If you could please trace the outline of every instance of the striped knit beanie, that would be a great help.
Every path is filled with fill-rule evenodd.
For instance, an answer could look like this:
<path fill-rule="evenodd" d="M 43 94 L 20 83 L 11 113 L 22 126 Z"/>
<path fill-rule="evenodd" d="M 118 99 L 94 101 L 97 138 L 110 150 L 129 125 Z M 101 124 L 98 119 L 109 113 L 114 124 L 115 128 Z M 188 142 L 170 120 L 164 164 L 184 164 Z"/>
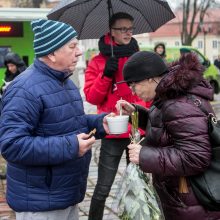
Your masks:
<path fill-rule="evenodd" d="M 31 23 L 32 29 L 34 33 L 34 49 L 36 57 L 41 57 L 49 54 L 60 48 L 64 45 L 69 41 L 77 36 L 77 32 L 69 25 L 62 22 L 55 21 L 51 20 L 37 19 L 38 20 L 33 20 Z"/>

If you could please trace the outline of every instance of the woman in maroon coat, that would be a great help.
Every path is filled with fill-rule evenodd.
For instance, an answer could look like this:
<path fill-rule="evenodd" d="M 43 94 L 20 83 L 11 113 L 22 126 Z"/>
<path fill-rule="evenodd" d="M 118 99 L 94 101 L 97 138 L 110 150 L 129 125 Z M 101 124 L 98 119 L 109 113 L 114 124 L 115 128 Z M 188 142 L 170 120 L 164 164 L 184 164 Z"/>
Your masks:
<path fill-rule="evenodd" d="M 200 100 L 209 113 L 213 111 L 209 101 L 213 99 L 213 93 L 212 88 L 208 82 L 203 78 L 204 69 L 194 54 L 188 54 L 184 55 L 176 62 L 169 67 L 169 71 L 167 70 L 163 61 L 158 55 L 152 52 L 141 51 L 131 56 L 125 65 L 123 73 L 125 81 L 128 83 L 135 94 L 145 101 L 153 101 L 152 107 L 148 110 L 136 105 L 132 105 L 123 100 L 117 102 L 117 108 L 120 103 L 123 107 L 124 114 L 131 114 L 136 108 L 139 112 L 139 127 L 147 129 L 147 135 L 144 146 L 132 144 L 128 146 L 129 150 L 129 157 L 131 162 L 138 164 L 143 171 L 153 174 L 153 182 L 156 190 L 160 198 L 166 220 L 215 220 L 220 219 L 220 212 L 211 212 L 207 210 L 200 204 L 192 190 L 188 177 L 194 175 L 204 172 L 209 165 L 211 157 L 211 148 L 209 140 L 207 122 L 207 117 L 192 100 L 191 95 Z M 184 190 L 180 189 L 180 184 L 185 182 L 181 180 L 186 180 Z"/>

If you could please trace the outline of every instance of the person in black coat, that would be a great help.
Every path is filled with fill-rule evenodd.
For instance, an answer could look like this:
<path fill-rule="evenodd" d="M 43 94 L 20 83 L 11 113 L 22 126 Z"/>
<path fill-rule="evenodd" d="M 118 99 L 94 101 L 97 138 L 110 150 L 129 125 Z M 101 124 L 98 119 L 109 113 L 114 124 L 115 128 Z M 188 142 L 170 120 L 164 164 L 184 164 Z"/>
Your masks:
<path fill-rule="evenodd" d="M 4 62 L 6 69 L 4 80 L 3 79 L 4 83 L 3 86 L 1 88 L 1 93 L 2 95 L 4 91 L 12 80 L 27 68 L 26 65 L 19 55 L 15 53 L 11 52 L 9 52 L 5 57 Z"/>
<path fill-rule="evenodd" d="M 156 44 L 154 48 L 154 52 L 157 53 L 165 62 L 166 56 L 166 48 L 164 43 L 159 43 L 157 44 Z"/>
<path fill-rule="evenodd" d="M 218 69 L 219 71 L 220 69 L 220 55 L 218 55 L 218 58 L 214 60 L 214 64 Z"/>

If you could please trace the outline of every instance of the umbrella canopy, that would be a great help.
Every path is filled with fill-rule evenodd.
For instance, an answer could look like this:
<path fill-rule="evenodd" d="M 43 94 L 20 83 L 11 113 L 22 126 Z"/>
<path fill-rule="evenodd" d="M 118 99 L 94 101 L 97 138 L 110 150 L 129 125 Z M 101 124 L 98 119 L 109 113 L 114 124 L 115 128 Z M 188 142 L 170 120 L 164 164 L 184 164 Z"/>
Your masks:
<path fill-rule="evenodd" d="M 175 17 L 167 2 L 164 0 L 63 0 L 55 7 L 52 10 L 47 16 L 50 20 L 58 20 L 69 24 L 73 26 L 78 33 L 78 39 L 96 39 L 100 37 L 107 32 L 109 32 L 109 17 L 113 14 L 119 12 L 125 12 L 131 15 L 134 19 L 134 25 L 135 29 L 132 34 L 138 34 L 152 32 L 154 31 L 167 22 Z"/>

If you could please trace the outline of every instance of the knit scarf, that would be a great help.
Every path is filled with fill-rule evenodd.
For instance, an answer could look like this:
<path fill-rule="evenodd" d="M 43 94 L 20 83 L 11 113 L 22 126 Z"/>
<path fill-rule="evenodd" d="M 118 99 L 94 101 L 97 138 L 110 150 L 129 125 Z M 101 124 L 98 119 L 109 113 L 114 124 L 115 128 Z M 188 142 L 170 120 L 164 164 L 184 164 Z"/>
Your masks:
<path fill-rule="evenodd" d="M 112 86 L 111 91 L 113 94 L 116 90 L 121 99 L 121 97 L 125 99 L 128 95 L 129 98 L 131 95 L 131 91 L 127 85 L 126 83 L 116 85 L 118 84 L 115 83 L 124 80 L 122 72 L 123 67 L 125 62 L 125 58 L 129 57 L 136 52 L 140 50 L 139 49 L 137 42 L 133 37 L 128 45 L 117 45 L 114 41 L 112 42 L 113 48 L 113 53 L 115 57 L 119 59 L 118 65 L 118 69 L 112 79 Z M 108 59 L 111 55 L 111 45 L 110 34 L 107 34 L 99 39 L 99 47 L 100 53 Z"/>
<path fill-rule="evenodd" d="M 116 43 L 114 41 L 112 42 L 113 46 L 113 53 L 116 58 L 127 57 L 129 57 L 136 52 L 139 51 L 139 47 L 137 41 L 133 38 L 132 38 L 129 44 L 125 45 L 116 45 Z M 110 35 L 108 34 L 106 35 L 101 37 L 98 44 L 99 46 L 99 51 L 105 56 L 111 57 L 111 46 Z"/>

